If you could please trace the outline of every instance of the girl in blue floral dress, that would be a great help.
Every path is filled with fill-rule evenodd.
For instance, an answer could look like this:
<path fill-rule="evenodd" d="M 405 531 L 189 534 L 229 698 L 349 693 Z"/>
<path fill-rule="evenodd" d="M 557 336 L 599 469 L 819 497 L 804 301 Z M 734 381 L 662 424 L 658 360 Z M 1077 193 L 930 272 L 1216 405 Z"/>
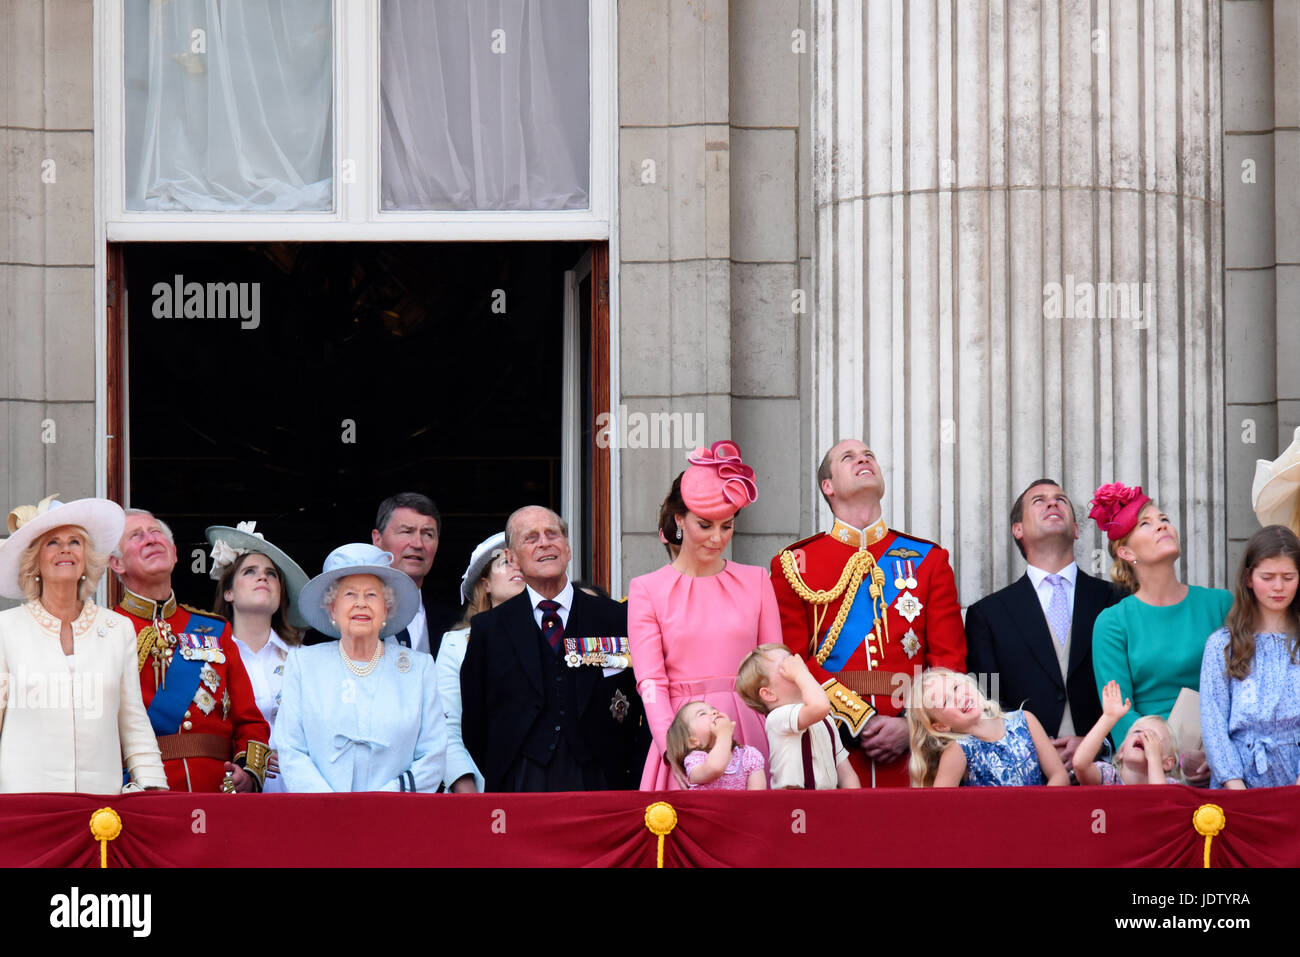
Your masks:
<path fill-rule="evenodd" d="M 925 671 L 911 689 L 907 710 L 911 747 L 909 770 L 913 786 L 922 787 L 1048 785 L 1068 785 L 1069 778 L 1060 758 L 1037 719 L 1030 712 L 1019 710 L 1003 713 L 997 703 L 984 697 L 973 678 L 940 667 Z"/>
<path fill-rule="evenodd" d="M 1201 713 L 1204 747 L 1212 771 L 1212 787 L 1239 789 L 1300 784 L 1300 620 L 1300 539 L 1288 528 L 1274 524 L 1260 531 L 1247 543 L 1236 583 L 1234 602 L 1225 626 L 1208 637 L 1201 668 Z"/>

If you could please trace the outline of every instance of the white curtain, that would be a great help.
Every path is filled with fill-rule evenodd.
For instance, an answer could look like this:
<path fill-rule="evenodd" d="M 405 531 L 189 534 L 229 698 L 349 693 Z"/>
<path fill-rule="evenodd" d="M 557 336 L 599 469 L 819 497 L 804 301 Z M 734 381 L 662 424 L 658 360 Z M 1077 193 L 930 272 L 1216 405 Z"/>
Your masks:
<path fill-rule="evenodd" d="M 589 56 L 587 0 L 383 0 L 381 16 L 382 208 L 389 209 L 513 210 L 580 209 L 589 207 Z"/>
<path fill-rule="evenodd" d="M 332 0 L 127 0 L 125 7 L 126 207 L 135 210 L 245 211 L 328 210 L 332 208 Z"/>

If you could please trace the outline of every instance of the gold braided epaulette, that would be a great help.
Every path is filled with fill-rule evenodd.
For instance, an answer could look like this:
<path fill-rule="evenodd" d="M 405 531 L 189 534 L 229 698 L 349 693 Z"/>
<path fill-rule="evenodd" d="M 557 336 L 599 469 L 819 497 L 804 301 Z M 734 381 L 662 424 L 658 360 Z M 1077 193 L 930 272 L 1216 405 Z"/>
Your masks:
<path fill-rule="evenodd" d="M 138 632 L 137 639 L 138 671 L 142 670 L 146 661 L 159 637 L 157 629 L 153 624 L 149 624 Z"/>

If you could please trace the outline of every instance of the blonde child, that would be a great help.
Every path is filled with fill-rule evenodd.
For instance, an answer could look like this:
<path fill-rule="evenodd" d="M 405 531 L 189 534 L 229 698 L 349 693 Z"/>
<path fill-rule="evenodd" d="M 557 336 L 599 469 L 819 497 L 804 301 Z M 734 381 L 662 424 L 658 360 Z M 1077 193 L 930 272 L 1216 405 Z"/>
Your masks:
<path fill-rule="evenodd" d="M 769 643 L 758 646 L 742 661 L 737 674 L 737 693 L 752 708 L 766 715 L 765 725 L 768 738 L 772 788 L 800 788 L 815 789 L 860 788 L 860 782 L 848 759 L 848 755 L 831 720 L 829 698 L 800 657 L 791 654 L 784 644 Z"/>
<path fill-rule="evenodd" d="M 1074 758 L 1075 775 L 1080 785 L 1162 784 L 1179 782 L 1171 774 L 1176 767 L 1177 761 L 1172 732 L 1165 720 L 1155 715 L 1144 716 L 1134 722 L 1111 763 L 1095 761 L 1103 742 L 1117 723 L 1131 709 L 1131 701 L 1123 698 L 1117 681 L 1111 680 L 1102 690 L 1102 717 L 1078 745 Z"/>
<path fill-rule="evenodd" d="M 767 788 L 763 756 L 756 748 L 737 744 L 733 737 L 736 724 L 723 712 L 703 701 L 691 701 L 680 708 L 666 734 L 666 755 L 676 775 L 692 789 L 754 790 Z"/>
<path fill-rule="evenodd" d="M 997 703 L 985 698 L 972 677 L 942 668 L 928 669 L 910 688 L 907 712 L 911 746 L 909 770 L 913 786 L 953 787 L 963 784 L 977 786 L 1012 785 L 1069 785 L 1068 775 L 1056 750 L 1033 714 L 1020 710 L 1003 713 Z"/>

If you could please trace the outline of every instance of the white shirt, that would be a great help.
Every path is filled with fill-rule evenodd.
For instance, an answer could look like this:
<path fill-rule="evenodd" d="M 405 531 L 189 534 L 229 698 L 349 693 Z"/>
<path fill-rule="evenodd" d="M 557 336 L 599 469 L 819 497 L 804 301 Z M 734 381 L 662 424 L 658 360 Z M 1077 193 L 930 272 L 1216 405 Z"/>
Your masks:
<path fill-rule="evenodd" d="M 406 628 L 411 641 L 411 649 L 429 654 L 430 650 L 426 613 L 421 600 L 416 614 Z"/>
<path fill-rule="evenodd" d="M 289 646 L 272 630 L 268 640 L 259 652 L 253 652 L 250 646 L 235 635 L 235 641 L 255 694 L 255 702 L 268 724 L 273 729 L 280 704 L 284 665 L 289 653 Z"/>
<path fill-rule="evenodd" d="M 254 691 L 256 705 L 272 730 L 280 707 L 284 668 L 289 652 L 289 646 L 272 629 L 268 640 L 259 652 L 254 653 L 248 645 L 235 636 L 235 642 Z M 283 774 L 266 778 L 262 793 L 285 793 Z"/>
<path fill-rule="evenodd" d="M 805 787 L 802 751 L 803 735 L 810 735 L 812 762 L 816 789 L 834 789 L 838 787 L 838 765 L 849 758 L 837 732 L 828 732 L 825 719 L 800 732 L 798 725 L 799 715 L 803 706 L 801 701 L 777 707 L 766 715 L 765 724 L 769 747 L 770 786 L 775 790 L 789 787 L 800 788 Z"/>
<path fill-rule="evenodd" d="M 1038 567 L 1028 565 L 1026 571 L 1039 599 L 1045 617 L 1049 622 L 1048 611 L 1053 593 L 1053 585 L 1046 581 L 1047 575 L 1054 574 Z M 1056 573 L 1065 580 L 1067 604 L 1072 619 L 1078 569 L 1077 564 L 1073 561 Z M 1066 639 L 1070 636 L 1057 636 Z"/>
<path fill-rule="evenodd" d="M 567 628 L 568 619 L 572 606 L 574 591 L 572 581 L 566 581 L 565 587 L 552 600 L 560 606 L 557 613 L 563 626 Z M 526 590 L 533 608 L 534 619 L 540 630 L 544 613 L 538 606 L 540 602 L 547 599 L 530 586 L 526 585 Z"/>

